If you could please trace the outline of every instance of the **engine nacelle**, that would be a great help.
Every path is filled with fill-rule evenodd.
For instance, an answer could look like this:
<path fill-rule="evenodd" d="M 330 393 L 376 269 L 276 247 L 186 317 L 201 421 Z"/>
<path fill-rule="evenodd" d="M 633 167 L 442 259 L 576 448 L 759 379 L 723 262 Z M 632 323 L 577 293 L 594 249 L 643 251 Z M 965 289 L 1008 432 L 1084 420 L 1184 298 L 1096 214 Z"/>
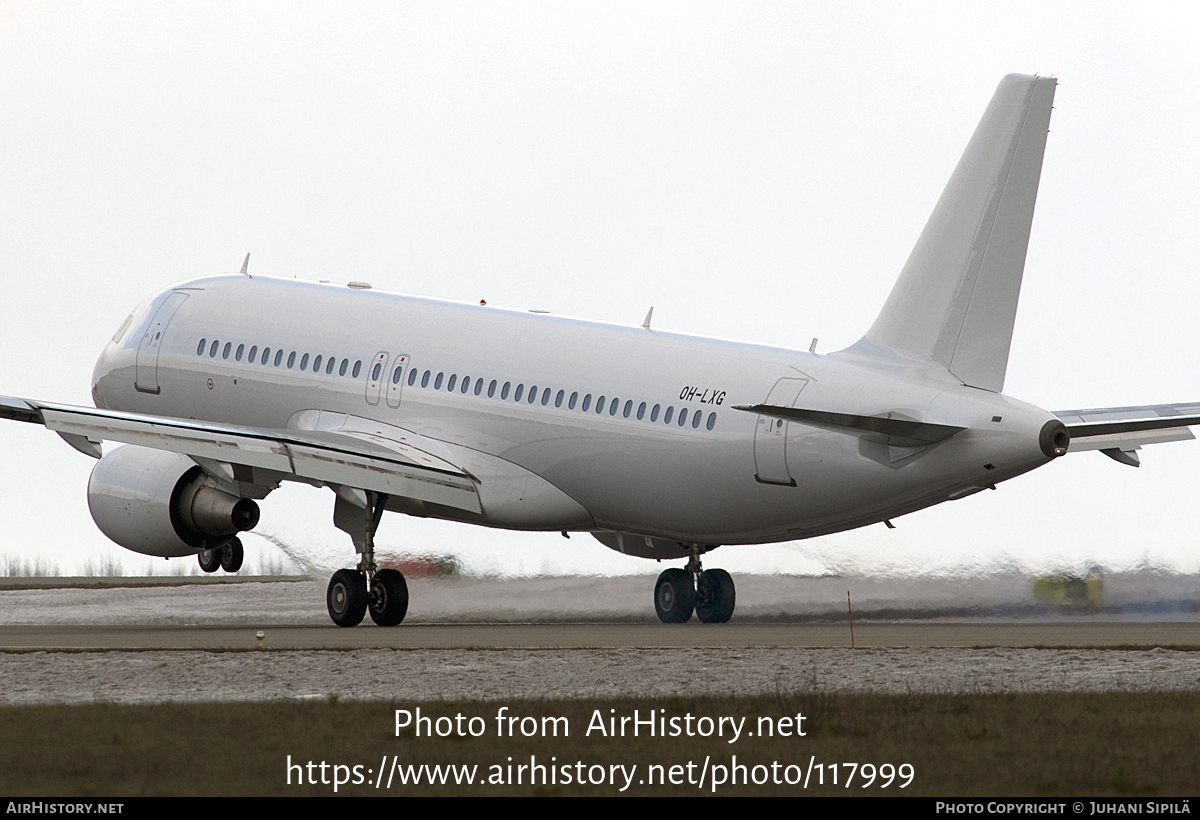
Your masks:
<path fill-rule="evenodd" d="M 252 499 L 240 498 L 217 489 L 215 480 L 205 474 L 197 464 L 185 455 L 135 446 L 123 446 L 106 454 L 94 467 L 88 484 L 88 502 L 93 519 L 101 531 L 114 542 L 135 552 L 160 557 L 184 556 L 223 546 L 238 532 L 252 529 L 259 520 L 259 507 Z"/>

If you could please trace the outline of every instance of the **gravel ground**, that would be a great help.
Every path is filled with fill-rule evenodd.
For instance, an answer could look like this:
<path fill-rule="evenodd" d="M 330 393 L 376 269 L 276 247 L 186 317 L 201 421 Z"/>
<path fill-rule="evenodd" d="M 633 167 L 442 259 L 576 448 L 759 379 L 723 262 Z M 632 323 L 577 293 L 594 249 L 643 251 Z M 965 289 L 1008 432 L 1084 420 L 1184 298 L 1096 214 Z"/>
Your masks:
<path fill-rule="evenodd" d="M 254 701 L 326 698 L 409 701 L 476 699 L 679 696 L 795 692 L 951 693 L 1200 690 L 1200 653 L 1166 650 L 907 649 L 553 650 L 407 650 L 373 649 L 349 651 L 204 652 L 200 651 L 80 652 L 39 652 L 5 655 L 0 662 L 0 704 L 33 704 L 105 702 L 140 703 L 171 701 Z"/>

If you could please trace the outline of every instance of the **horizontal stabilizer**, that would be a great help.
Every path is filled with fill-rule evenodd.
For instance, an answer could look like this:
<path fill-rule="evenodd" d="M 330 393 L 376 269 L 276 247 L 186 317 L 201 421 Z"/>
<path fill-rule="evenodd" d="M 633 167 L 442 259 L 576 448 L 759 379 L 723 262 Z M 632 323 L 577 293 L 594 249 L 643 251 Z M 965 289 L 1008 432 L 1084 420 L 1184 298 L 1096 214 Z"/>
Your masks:
<path fill-rule="evenodd" d="M 1192 439 L 1196 437 L 1187 427 L 1200 424 L 1200 404 L 1191 404 L 1141 406 L 1055 411 L 1054 415 L 1066 425 L 1070 438 L 1069 453 L 1097 450 L 1119 462 L 1133 466 L 1140 464 L 1135 451 L 1144 445 Z"/>
<path fill-rule="evenodd" d="M 1054 411 L 1054 415 L 1066 425 L 1071 436 L 1073 445 L 1077 439 L 1173 428 L 1183 428 L 1200 423 L 1200 403 L 1141 406 Z"/>
<path fill-rule="evenodd" d="M 736 406 L 734 409 L 830 428 L 848 433 L 869 432 L 926 444 L 942 442 L 967 428 L 904 419 L 851 414 L 760 404 L 752 406 Z"/>

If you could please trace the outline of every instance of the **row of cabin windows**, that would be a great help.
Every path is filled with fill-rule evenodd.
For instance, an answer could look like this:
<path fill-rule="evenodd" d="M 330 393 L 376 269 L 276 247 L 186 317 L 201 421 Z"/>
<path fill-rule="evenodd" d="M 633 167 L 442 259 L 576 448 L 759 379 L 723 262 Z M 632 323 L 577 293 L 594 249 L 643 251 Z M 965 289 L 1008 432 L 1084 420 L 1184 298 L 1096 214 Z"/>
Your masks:
<path fill-rule="evenodd" d="M 644 420 L 647 415 L 647 402 L 639 402 L 635 414 L 633 400 L 626 400 L 622 409 L 620 398 L 609 399 L 603 394 L 593 403 L 592 393 L 585 394 L 581 402 L 577 390 L 567 397 L 565 391 L 531 386 L 527 393 L 522 382 L 512 389 L 512 383 L 507 381 L 501 386 L 495 378 L 486 387 L 487 398 L 494 398 L 499 391 L 500 400 L 508 400 L 511 392 L 514 402 L 525 400 L 526 404 L 548 406 L 553 398 L 555 408 L 561 408 L 565 401 L 569 410 L 592 411 L 598 415 L 606 413 L 614 417 L 620 412 L 625 419 L 635 415 L 637 420 Z M 443 371 L 433 376 L 432 371 L 409 368 L 408 385 L 414 386 L 419 376 L 421 388 L 428 388 L 432 379 L 434 390 L 457 391 L 465 395 L 473 391 L 475 396 L 482 396 L 486 380 L 453 374 L 447 378 Z M 235 350 L 232 342 L 209 341 L 204 337 L 198 342 L 197 355 L 202 357 L 206 351 L 211 359 L 219 354 L 226 360 L 232 355 L 235 361 L 257 362 L 265 366 L 272 362 L 272 348 L 263 346 L 260 355 L 258 345 L 251 346 L 247 355 L 244 344 L 238 344 Z M 702 410 L 689 411 L 686 407 L 680 408 L 676 416 L 674 406 L 668 406 L 664 413 L 659 403 L 649 409 L 649 421 L 658 422 L 661 412 L 663 424 L 685 427 L 690 421 L 692 429 L 698 429 L 704 419 Z M 358 379 L 362 366 L 361 360 L 355 361 L 351 368 L 348 358 L 343 358 L 339 367 L 336 356 L 325 357 L 319 354 L 311 358 L 311 372 L 320 374 L 323 362 L 325 375 L 332 375 L 336 366 L 339 376 L 345 376 L 349 370 L 352 378 Z M 285 351 L 281 348 L 274 351 L 273 362 L 274 367 L 283 367 Z M 403 376 L 404 365 L 397 365 L 392 375 L 392 384 L 399 384 Z M 299 360 L 299 370 L 309 370 L 310 353 L 302 353 Z M 297 351 L 289 351 L 286 360 L 286 368 L 294 369 L 297 359 Z M 708 431 L 715 428 L 716 412 L 709 412 L 706 424 Z M 377 361 L 371 375 L 372 381 L 378 381 L 383 365 Z"/>
<path fill-rule="evenodd" d="M 407 379 L 408 386 L 415 386 L 419 377 L 421 388 L 428 388 L 431 383 L 434 390 L 456 391 L 464 395 L 472 392 L 476 396 L 483 396 L 485 389 L 487 398 L 495 398 L 498 392 L 500 400 L 508 400 L 511 394 L 513 402 L 549 406 L 552 401 L 555 408 L 560 408 L 566 403 L 567 409 L 609 415 L 644 420 L 648 414 L 650 422 L 658 422 L 661 414 L 663 423 L 669 425 L 674 421 L 677 426 L 684 427 L 690 424 L 693 429 L 698 429 L 703 421 L 710 432 L 716 426 L 716 412 L 709 412 L 705 423 L 703 411 L 680 408 L 677 415 L 674 406 L 668 406 L 664 413 L 659 403 L 648 410 L 648 403 L 643 401 L 635 405 L 632 399 L 622 401 L 616 397 L 599 396 L 594 403 L 592 393 L 585 394 L 580 402 L 580 394 L 576 391 L 567 396 L 566 391 L 534 385 L 527 389 L 523 383 L 517 384 L 514 391 L 511 381 L 500 384 L 495 378 L 489 382 L 483 378 L 459 377 L 458 374 L 433 373 L 429 370 L 422 371 L 410 367 Z M 392 375 L 392 384 L 399 384 L 404 370 L 402 365 L 396 367 Z"/>
<path fill-rule="evenodd" d="M 207 352 L 210 358 L 216 358 L 219 351 L 222 359 L 229 359 L 232 354 L 235 361 L 242 361 L 244 353 L 247 363 L 258 363 L 265 366 L 271 363 L 277 368 L 285 364 L 285 350 L 276 348 L 272 357 L 272 347 L 263 347 L 260 355 L 258 345 L 251 346 L 247 355 L 245 344 L 238 344 L 235 351 L 232 342 L 225 342 L 222 348 L 220 340 L 213 340 L 210 344 L 206 338 L 201 338 L 197 348 L 197 356 L 203 356 Z M 321 353 L 312 358 L 309 353 L 302 353 L 299 360 L 299 370 L 308 371 L 311 357 L 311 373 L 320 373 L 324 363 L 324 373 L 331 376 L 336 368 L 339 376 L 346 376 L 349 370 L 351 378 L 358 378 L 362 368 L 361 360 L 355 361 L 351 367 L 349 359 L 343 358 L 338 366 L 337 356 L 324 357 Z M 297 351 L 291 351 L 286 354 L 286 368 L 293 369 L 297 363 Z"/>

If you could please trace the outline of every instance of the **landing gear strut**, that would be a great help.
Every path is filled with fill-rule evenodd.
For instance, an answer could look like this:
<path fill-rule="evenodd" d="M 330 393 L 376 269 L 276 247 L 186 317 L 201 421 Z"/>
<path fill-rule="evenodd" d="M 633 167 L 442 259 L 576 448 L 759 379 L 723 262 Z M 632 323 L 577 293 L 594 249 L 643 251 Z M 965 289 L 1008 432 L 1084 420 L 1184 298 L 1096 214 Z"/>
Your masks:
<path fill-rule="evenodd" d="M 724 623 L 729 621 L 735 608 L 735 586 L 728 572 L 722 569 L 702 570 L 699 545 L 692 544 L 688 564 L 684 569 L 672 568 L 661 573 L 655 587 L 655 611 L 662 623 L 686 623 L 694 612 L 703 623 Z"/>
<path fill-rule="evenodd" d="M 395 626 L 402 622 L 407 612 L 408 592 L 404 576 L 397 570 L 377 568 L 374 557 L 374 537 L 389 498 L 385 493 L 347 491 L 339 493 L 335 502 L 334 525 L 351 535 L 360 559 L 357 570 L 343 569 L 333 574 L 327 590 L 327 607 L 331 618 L 337 626 L 356 627 L 368 612 L 375 623 L 381 626 Z"/>

